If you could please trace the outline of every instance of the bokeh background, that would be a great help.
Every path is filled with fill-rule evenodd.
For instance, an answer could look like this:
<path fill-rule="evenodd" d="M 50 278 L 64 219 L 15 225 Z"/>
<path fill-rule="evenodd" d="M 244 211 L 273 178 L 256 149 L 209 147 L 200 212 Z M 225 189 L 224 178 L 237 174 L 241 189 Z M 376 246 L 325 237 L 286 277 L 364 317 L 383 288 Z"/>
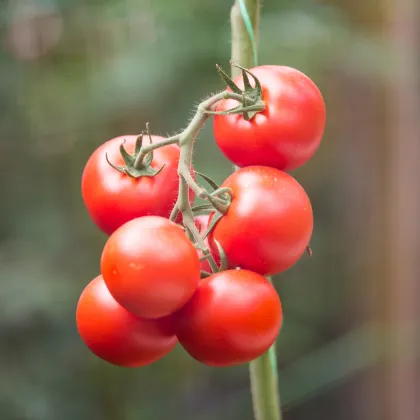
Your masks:
<path fill-rule="evenodd" d="M 85 162 L 95 148 L 110 137 L 141 131 L 148 120 L 154 133 L 166 135 L 184 127 L 199 99 L 224 87 L 215 70 L 215 62 L 227 67 L 230 56 L 229 13 L 232 1 L 162 0 L 0 0 L 0 317 L 0 420 L 213 420 L 252 420 L 247 366 L 213 370 L 194 361 L 179 347 L 163 360 L 150 367 L 130 370 L 117 368 L 98 360 L 83 346 L 75 328 L 75 308 L 82 289 L 98 273 L 100 252 L 106 239 L 90 221 L 80 195 L 80 179 Z M 420 2 L 416 0 L 321 0 L 265 0 L 261 17 L 260 40 L 260 63 L 293 65 L 306 73 L 321 87 L 327 106 L 328 122 L 324 140 L 314 159 L 293 173 L 312 198 L 316 221 L 312 244 L 313 258 L 305 256 L 296 266 L 274 280 L 284 304 L 285 321 L 278 343 L 279 377 L 285 420 L 388 420 L 420 419 L 418 348 L 419 209 L 420 141 Z M 222 182 L 232 169 L 215 146 L 209 124 L 199 136 L 196 149 L 196 168 Z"/>

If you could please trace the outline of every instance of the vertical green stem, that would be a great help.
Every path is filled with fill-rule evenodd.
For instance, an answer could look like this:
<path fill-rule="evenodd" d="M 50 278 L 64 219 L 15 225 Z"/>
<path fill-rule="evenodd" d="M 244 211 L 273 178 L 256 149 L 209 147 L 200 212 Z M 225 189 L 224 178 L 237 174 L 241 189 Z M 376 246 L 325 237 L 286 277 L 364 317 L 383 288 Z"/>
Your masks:
<path fill-rule="evenodd" d="M 272 347 L 263 355 L 250 363 L 250 376 L 254 415 L 256 420 L 282 420 L 281 412 L 278 385 L 276 355 L 275 342 Z M 231 10 L 232 46 L 232 61 L 246 68 L 251 68 L 256 65 L 258 34 L 260 7 L 260 0 L 236 0 Z M 233 66 L 231 69 L 232 77 L 235 77 L 241 71 Z"/>
<path fill-rule="evenodd" d="M 232 47 L 231 56 L 233 61 L 248 69 L 255 66 L 256 51 L 258 42 L 258 32 L 260 8 L 260 0 L 236 0 L 231 10 Z M 253 30 L 254 43 L 248 31 L 241 8 L 246 10 L 250 22 Z M 240 72 L 240 70 L 232 66 L 231 71 L 232 77 L 236 77 Z"/>
<path fill-rule="evenodd" d="M 270 349 L 264 354 L 250 363 L 250 377 L 254 414 L 256 420 L 281 420 L 282 418 L 279 394 L 278 385 L 276 354 L 276 343 L 274 343 Z"/>
<path fill-rule="evenodd" d="M 250 363 L 250 374 L 254 413 L 256 420 L 280 420 L 281 418 L 280 407 L 278 395 L 278 389 L 277 376 L 273 372 L 272 358 L 270 356 L 270 351 L 274 348 L 275 344 L 270 350 Z"/>

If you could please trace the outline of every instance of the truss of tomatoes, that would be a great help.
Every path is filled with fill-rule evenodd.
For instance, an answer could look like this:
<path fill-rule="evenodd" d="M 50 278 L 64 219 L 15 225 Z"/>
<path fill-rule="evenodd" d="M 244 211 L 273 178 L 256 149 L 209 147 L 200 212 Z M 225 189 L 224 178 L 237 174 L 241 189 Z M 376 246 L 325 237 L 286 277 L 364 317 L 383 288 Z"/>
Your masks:
<path fill-rule="evenodd" d="M 207 236 L 206 243 L 217 262 L 220 258 L 219 249 L 223 251 L 229 267 L 202 279 L 200 271 L 211 271 L 208 261 L 200 261 L 201 253 L 190 240 L 181 226 L 168 219 L 177 197 L 179 180 L 177 170 L 181 149 L 176 145 L 167 145 L 149 154 L 148 173 L 135 177 L 122 167 L 131 165 L 139 149 L 138 136 L 131 135 L 114 138 L 100 146 L 87 161 L 82 180 L 82 195 L 90 216 L 100 229 L 109 235 L 101 257 L 101 274 L 88 284 L 79 300 L 76 313 L 78 332 L 88 348 L 97 356 L 115 365 L 133 367 L 148 365 L 164 357 L 179 342 L 194 359 L 211 366 L 229 366 L 248 362 L 264 354 L 277 338 L 282 324 L 282 307 L 276 290 L 265 277 L 285 271 L 297 262 L 308 246 L 313 228 L 313 216 L 310 200 L 301 185 L 286 172 L 304 164 L 318 148 L 324 130 L 326 115 L 324 101 L 317 87 L 306 75 L 294 69 L 281 66 L 261 66 L 250 70 L 260 83 L 265 109 L 248 119 L 244 114 L 222 115 L 225 111 L 238 105 L 233 99 L 218 102 L 214 119 L 214 137 L 221 150 L 230 160 L 241 168 L 226 179 L 221 187 L 229 187 L 232 192 L 230 207 Z M 205 232 L 215 214 L 196 216 L 195 223 L 201 234 Z M 228 89 L 245 89 L 248 82 L 240 75 Z M 157 136 L 152 136 L 150 142 L 163 140 Z"/>

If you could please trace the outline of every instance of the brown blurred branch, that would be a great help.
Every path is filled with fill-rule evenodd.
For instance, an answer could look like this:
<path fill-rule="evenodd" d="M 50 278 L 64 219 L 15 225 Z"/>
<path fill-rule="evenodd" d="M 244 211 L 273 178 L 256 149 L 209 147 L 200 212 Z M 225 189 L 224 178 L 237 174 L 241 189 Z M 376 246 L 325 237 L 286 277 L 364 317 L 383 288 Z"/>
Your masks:
<path fill-rule="evenodd" d="M 390 3 L 389 14 L 390 21 L 389 36 L 396 66 L 389 92 L 389 138 L 387 176 L 388 191 L 385 197 L 385 206 L 388 210 L 387 229 L 387 253 L 388 297 L 387 306 L 390 329 L 388 344 L 396 354 L 389 366 L 387 381 L 387 419 L 418 420 L 418 387 L 419 377 L 416 356 L 417 350 L 416 346 L 418 310 L 418 282 L 420 270 L 419 255 L 419 233 L 420 195 L 418 191 L 418 181 L 420 177 L 420 68 L 419 60 L 420 44 L 420 4 L 418 0 L 395 0 Z"/>

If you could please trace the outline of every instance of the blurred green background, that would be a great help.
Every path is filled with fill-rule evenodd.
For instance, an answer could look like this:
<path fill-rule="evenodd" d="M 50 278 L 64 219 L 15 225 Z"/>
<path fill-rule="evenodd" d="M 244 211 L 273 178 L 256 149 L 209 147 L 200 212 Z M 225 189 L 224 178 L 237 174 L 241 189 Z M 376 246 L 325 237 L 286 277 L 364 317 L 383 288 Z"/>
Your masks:
<path fill-rule="evenodd" d="M 0 420 L 213 420 L 252 420 L 247 366 L 222 369 L 204 367 L 193 360 L 179 347 L 163 360 L 145 369 L 119 369 L 97 359 L 83 346 L 75 328 L 75 308 L 82 289 L 99 271 L 99 258 L 105 238 L 90 221 L 80 196 L 80 179 L 85 162 L 94 149 L 104 141 L 118 135 L 140 132 L 148 120 L 154 133 L 163 135 L 183 129 L 200 99 L 224 87 L 215 70 L 216 62 L 228 68 L 230 53 L 229 11 L 233 1 L 161 0 L 0 0 L 0 317 Z M 360 420 L 419 420 L 418 328 L 419 214 L 420 105 L 420 9 L 418 0 L 361 1 L 347 0 L 264 0 L 261 17 L 260 38 L 260 63 L 292 65 L 306 73 L 318 84 L 325 97 L 328 119 L 324 140 L 313 160 L 293 173 L 307 191 L 313 203 L 315 218 L 312 260 L 305 255 L 297 265 L 274 280 L 284 305 L 285 321 L 278 342 L 279 377 L 285 420 Z M 195 168 L 222 182 L 232 169 L 215 146 L 209 123 L 196 141 Z"/>

